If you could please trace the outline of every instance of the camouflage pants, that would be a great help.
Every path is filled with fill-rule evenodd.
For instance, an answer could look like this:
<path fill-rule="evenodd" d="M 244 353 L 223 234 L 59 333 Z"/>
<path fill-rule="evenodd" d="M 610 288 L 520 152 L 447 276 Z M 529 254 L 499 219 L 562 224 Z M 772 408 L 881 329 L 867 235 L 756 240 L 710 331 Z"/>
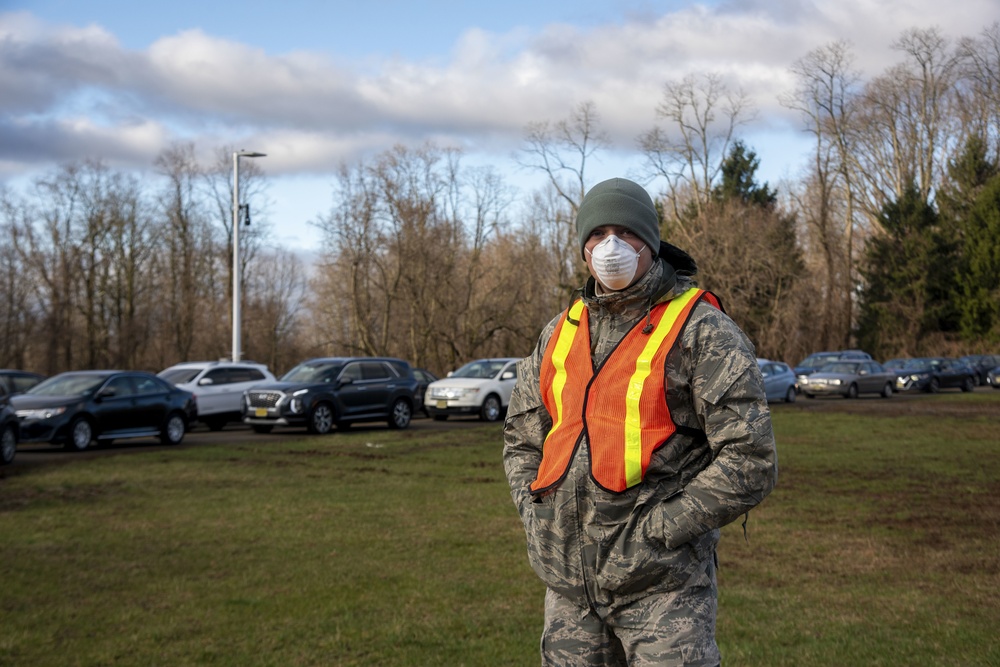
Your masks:
<path fill-rule="evenodd" d="M 591 608 L 582 608 L 552 590 L 547 590 L 545 598 L 545 621 L 541 644 L 542 667 L 643 667 L 654 665 L 665 667 L 716 667 L 722 661 L 715 640 L 715 627 L 717 608 L 717 586 L 713 559 L 708 559 L 705 567 L 694 574 L 682 589 L 668 593 L 652 595 L 612 612 L 603 619 Z"/>

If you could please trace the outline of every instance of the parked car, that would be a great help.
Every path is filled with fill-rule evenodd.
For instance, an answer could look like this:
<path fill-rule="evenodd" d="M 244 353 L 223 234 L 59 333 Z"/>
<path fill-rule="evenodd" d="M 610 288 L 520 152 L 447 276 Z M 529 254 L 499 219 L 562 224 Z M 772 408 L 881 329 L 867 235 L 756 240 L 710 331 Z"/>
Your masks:
<path fill-rule="evenodd" d="M 782 401 L 790 403 L 795 402 L 798 391 L 797 379 L 793 370 L 785 363 L 758 358 L 757 362 L 763 376 L 767 401 Z"/>
<path fill-rule="evenodd" d="M 987 378 L 987 382 L 995 389 L 1000 389 L 1000 365 L 988 372 Z"/>
<path fill-rule="evenodd" d="M 165 444 L 178 444 L 183 440 L 187 427 L 197 416 L 196 398 L 189 392 L 175 387 L 151 373 L 135 371 L 100 370 L 68 372 L 56 375 L 36 385 L 24 393 L 11 397 L 10 401 L 20 421 L 21 442 L 46 442 L 65 445 L 71 451 L 86 450 L 93 441 L 108 442 L 115 439 L 157 437 Z"/>
<path fill-rule="evenodd" d="M 203 362 L 188 362 L 174 365 L 158 373 L 159 377 L 182 389 L 189 391 L 197 397 L 198 419 L 214 431 L 221 430 L 228 422 L 242 420 L 241 405 L 245 391 L 258 385 L 277 380 L 266 365 L 252 362 L 207 361 Z"/>
<path fill-rule="evenodd" d="M 430 384 L 427 390 L 427 406 L 432 417 L 437 420 L 444 420 L 453 415 L 478 415 L 481 420 L 491 422 L 499 419 L 508 406 L 511 394 L 516 383 L 516 368 L 517 358 L 489 358 L 469 362 L 455 371 L 449 373 L 447 377 Z"/>
<path fill-rule="evenodd" d="M 861 393 L 876 393 L 885 398 L 891 398 L 896 378 L 895 373 L 887 371 L 879 362 L 870 361 L 837 361 L 826 365 L 805 377 L 799 377 L 799 388 L 806 397 L 811 398 L 822 395 L 839 395 L 849 399 L 857 398 Z"/>
<path fill-rule="evenodd" d="M 10 464 L 15 458 L 19 437 L 19 421 L 17 415 L 10 405 L 9 396 L 0 394 L 0 465 Z"/>
<path fill-rule="evenodd" d="M 0 372 L 0 394 L 12 395 L 22 393 L 44 380 L 46 376 L 36 373 L 20 370 L 2 369 Z"/>
<path fill-rule="evenodd" d="M 428 370 L 420 368 L 414 368 L 413 371 L 418 383 L 415 395 L 416 400 L 414 412 L 423 412 L 426 417 L 431 417 L 425 402 L 426 390 L 430 383 L 438 380 L 439 378 Z"/>
<path fill-rule="evenodd" d="M 794 371 L 801 383 L 801 378 L 815 372 L 827 364 L 830 363 L 843 360 L 872 360 L 871 355 L 861 350 L 842 350 L 838 351 L 829 351 L 812 353 L 795 366 Z"/>
<path fill-rule="evenodd" d="M 963 362 L 956 359 L 936 357 L 910 359 L 901 371 L 897 371 L 896 390 L 905 391 L 924 391 L 930 393 L 935 393 L 944 388 L 959 388 L 965 392 L 973 391 L 977 383 L 974 370 Z"/>
<path fill-rule="evenodd" d="M 973 355 L 967 355 L 959 358 L 959 360 L 967 364 L 975 371 L 976 375 L 977 384 L 981 386 L 988 384 L 987 377 L 990 371 L 994 368 L 1000 365 L 1000 355 L 988 354 L 977 354 Z"/>
<path fill-rule="evenodd" d="M 242 406 L 243 421 L 259 433 L 268 433 L 276 426 L 304 426 L 313 434 L 327 434 L 335 427 L 346 430 L 352 423 L 386 421 L 390 428 L 400 429 L 408 427 L 417 400 L 416 395 L 418 382 L 408 362 L 396 358 L 338 357 L 312 359 L 299 364 L 275 382 L 263 384 L 245 391 Z"/>

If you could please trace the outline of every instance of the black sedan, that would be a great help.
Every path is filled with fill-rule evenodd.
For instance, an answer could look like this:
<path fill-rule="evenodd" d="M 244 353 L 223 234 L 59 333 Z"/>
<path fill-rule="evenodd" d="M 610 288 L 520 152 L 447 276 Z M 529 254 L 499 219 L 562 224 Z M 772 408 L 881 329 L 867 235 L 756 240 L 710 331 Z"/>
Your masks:
<path fill-rule="evenodd" d="M 897 375 L 896 386 L 897 390 L 902 391 L 911 390 L 935 393 L 944 388 L 958 388 L 965 392 L 973 391 L 977 383 L 975 372 L 971 367 L 957 359 L 932 357 L 909 359 L 902 368 L 894 371 Z"/>
<path fill-rule="evenodd" d="M 176 388 L 152 374 L 144 372 L 106 370 L 69 372 L 57 375 L 10 399 L 19 420 L 21 442 L 46 442 L 65 445 L 68 450 L 79 451 L 87 449 L 93 441 L 106 442 L 116 439 L 158 437 L 165 444 L 178 444 L 183 440 L 187 426 L 197 418 L 196 398 L 189 392 Z"/>

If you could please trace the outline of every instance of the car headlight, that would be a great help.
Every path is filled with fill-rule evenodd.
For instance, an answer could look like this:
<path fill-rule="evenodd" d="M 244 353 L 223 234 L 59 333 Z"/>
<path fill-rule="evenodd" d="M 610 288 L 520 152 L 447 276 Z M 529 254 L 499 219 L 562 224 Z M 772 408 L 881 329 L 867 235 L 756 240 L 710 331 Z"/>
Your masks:
<path fill-rule="evenodd" d="M 843 381 L 839 379 L 829 379 L 829 384 L 836 386 L 843 384 Z"/>
<path fill-rule="evenodd" d="M 57 408 L 27 409 L 16 410 L 17 417 L 21 419 L 49 419 L 62 414 L 66 411 L 66 407 L 55 407 Z"/>

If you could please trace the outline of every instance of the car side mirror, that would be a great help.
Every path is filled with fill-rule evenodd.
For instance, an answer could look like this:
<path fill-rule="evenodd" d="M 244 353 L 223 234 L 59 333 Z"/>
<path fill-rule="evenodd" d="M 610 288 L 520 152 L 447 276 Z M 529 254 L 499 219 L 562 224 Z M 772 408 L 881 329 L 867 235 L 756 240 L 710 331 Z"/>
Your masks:
<path fill-rule="evenodd" d="M 453 375 L 453 371 L 448 371 L 446 375 L 446 377 L 451 377 Z"/>
<path fill-rule="evenodd" d="M 115 389 L 111 387 L 107 387 L 98 392 L 96 396 L 96 400 L 102 400 L 108 398 L 113 398 L 117 393 Z"/>
<path fill-rule="evenodd" d="M 342 386 L 342 385 L 346 385 L 354 383 L 353 382 L 353 378 L 349 377 L 346 377 L 339 379 L 338 384 Z"/>
<path fill-rule="evenodd" d="M 515 372 L 511 371 L 505 371 L 501 376 L 500 380 L 509 380 L 517 378 Z"/>
<path fill-rule="evenodd" d="M 214 384 L 214 383 L 213 379 L 209 378 L 202 378 L 202 379 L 198 381 L 198 385 L 201 386 L 205 386 Z"/>

